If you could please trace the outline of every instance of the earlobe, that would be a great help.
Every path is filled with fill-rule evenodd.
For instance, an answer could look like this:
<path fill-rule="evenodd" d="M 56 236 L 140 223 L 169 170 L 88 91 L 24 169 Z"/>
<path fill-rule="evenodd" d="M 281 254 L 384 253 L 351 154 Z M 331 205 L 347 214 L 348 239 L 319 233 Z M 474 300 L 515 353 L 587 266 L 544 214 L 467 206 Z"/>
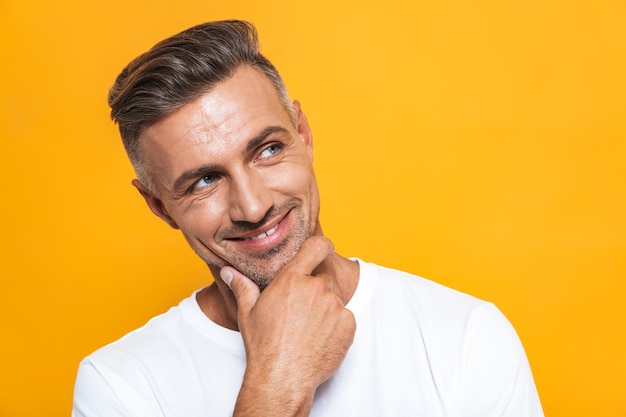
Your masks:
<path fill-rule="evenodd" d="M 162 201 L 145 187 L 138 179 L 133 179 L 132 184 L 139 192 L 146 202 L 151 211 L 165 222 L 171 227 L 175 229 L 179 229 L 176 223 L 173 219 L 169 214 L 165 208 Z"/>

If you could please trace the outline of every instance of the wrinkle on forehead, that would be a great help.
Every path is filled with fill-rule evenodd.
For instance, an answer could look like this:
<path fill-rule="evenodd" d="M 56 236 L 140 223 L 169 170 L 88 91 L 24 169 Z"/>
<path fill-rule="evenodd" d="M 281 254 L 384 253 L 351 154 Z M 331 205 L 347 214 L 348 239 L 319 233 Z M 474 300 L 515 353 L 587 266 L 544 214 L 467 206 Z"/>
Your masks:
<path fill-rule="evenodd" d="M 279 96 L 270 80 L 255 68 L 247 67 L 241 67 L 232 77 L 221 82 L 206 93 L 183 106 L 145 130 L 147 140 L 161 139 L 149 132 L 161 131 L 159 135 L 167 137 L 171 140 L 176 140 L 186 137 L 190 138 L 193 143 L 203 143 L 220 139 L 225 140 L 245 129 L 250 124 L 255 123 L 258 118 L 265 117 L 290 121 L 289 115 L 283 106 Z M 176 123 L 172 126 L 173 119 Z M 254 118 L 249 117 L 254 114 Z"/>
<path fill-rule="evenodd" d="M 270 125 L 283 125 L 287 129 L 294 128 L 291 120 L 270 80 L 256 69 L 243 67 L 230 78 L 220 83 L 203 95 L 183 106 L 145 130 L 140 138 L 149 165 L 155 173 L 163 174 L 158 182 L 171 182 L 183 167 L 188 170 L 190 164 L 207 164 L 207 157 L 218 158 L 234 148 L 239 147 L 260 131 Z"/>

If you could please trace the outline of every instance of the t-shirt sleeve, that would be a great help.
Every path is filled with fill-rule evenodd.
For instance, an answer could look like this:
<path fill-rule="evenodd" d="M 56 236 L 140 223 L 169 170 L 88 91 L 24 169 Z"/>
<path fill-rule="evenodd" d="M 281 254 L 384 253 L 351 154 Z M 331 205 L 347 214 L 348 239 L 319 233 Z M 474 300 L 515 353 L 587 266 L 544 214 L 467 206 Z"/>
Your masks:
<path fill-rule="evenodd" d="M 484 304 L 473 313 L 468 323 L 467 336 L 464 348 L 464 388 L 465 417 L 542 417 L 543 413 L 528 361 L 518 335 L 506 317 L 492 304 Z"/>
<path fill-rule="evenodd" d="M 130 416 L 124 408 L 120 401 L 104 378 L 95 368 L 90 362 L 83 362 L 79 367 L 74 389 L 74 400 L 72 413 L 72 417 L 91 417 L 110 416 L 115 417 Z"/>
<path fill-rule="evenodd" d="M 118 375 L 114 373 L 106 367 L 98 367 L 87 359 L 80 364 L 75 384 L 72 417 L 157 417 L 162 416 L 160 412 L 150 407 L 144 399 L 139 395 L 134 387 Z"/>

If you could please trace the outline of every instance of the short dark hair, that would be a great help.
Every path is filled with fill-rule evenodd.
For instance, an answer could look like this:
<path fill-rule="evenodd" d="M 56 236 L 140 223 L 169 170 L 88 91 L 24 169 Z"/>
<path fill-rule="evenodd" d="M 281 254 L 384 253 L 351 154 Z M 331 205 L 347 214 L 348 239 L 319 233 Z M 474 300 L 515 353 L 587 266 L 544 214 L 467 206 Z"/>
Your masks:
<path fill-rule="evenodd" d="M 111 109 L 111 117 L 118 125 L 124 146 L 139 179 L 150 191 L 156 191 L 149 176 L 139 142 L 139 136 L 143 130 L 179 108 L 207 92 L 218 83 L 232 76 L 237 69 L 247 65 L 258 69 L 270 79 L 294 124 L 295 116 L 284 83 L 275 67 L 260 52 L 257 31 L 251 23 L 237 20 L 226 20 L 200 24 L 183 31 L 156 44 L 150 50 L 131 61 L 118 76 L 109 93 L 108 102 Z"/>

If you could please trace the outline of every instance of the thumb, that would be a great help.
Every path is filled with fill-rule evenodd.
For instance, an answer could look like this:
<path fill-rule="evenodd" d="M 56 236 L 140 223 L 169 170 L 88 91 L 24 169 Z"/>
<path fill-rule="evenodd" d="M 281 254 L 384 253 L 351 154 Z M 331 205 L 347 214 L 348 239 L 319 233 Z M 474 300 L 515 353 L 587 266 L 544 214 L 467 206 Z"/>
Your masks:
<path fill-rule="evenodd" d="M 255 304 L 260 295 L 260 291 L 258 287 L 254 282 L 234 268 L 227 265 L 220 270 L 220 277 L 229 287 L 236 298 L 239 311 L 239 314 L 243 313 L 247 315 Z"/>

